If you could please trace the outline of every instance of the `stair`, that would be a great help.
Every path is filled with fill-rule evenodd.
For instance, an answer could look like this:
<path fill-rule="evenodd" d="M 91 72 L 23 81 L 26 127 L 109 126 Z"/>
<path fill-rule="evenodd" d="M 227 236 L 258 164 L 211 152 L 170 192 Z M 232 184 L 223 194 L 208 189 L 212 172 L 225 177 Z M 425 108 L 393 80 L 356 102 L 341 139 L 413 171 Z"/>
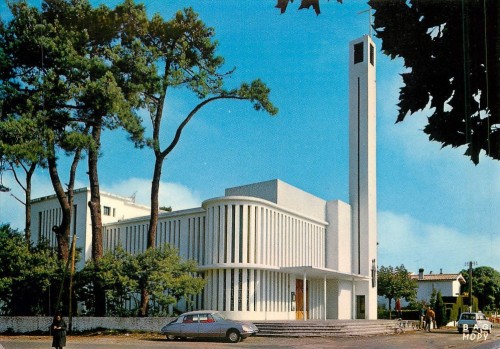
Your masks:
<path fill-rule="evenodd" d="M 394 320 L 314 320 L 302 321 L 298 320 L 296 321 L 254 321 L 254 323 L 259 329 L 258 336 L 277 337 L 339 337 L 362 336 L 367 336 L 385 334 L 394 334 L 395 330 L 398 326 L 398 322 Z M 404 329 L 409 332 L 414 330 L 413 325 Z"/>

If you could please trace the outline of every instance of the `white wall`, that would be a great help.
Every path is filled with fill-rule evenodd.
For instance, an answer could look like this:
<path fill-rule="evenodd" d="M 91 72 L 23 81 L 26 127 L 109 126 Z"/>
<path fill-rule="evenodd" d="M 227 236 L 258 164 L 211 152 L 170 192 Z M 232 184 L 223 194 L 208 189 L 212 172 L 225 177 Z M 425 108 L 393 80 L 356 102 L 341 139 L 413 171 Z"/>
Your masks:
<path fill-rule="evenodd" d="M 116 330 L 145 331 L 159 332 L 161 328 L 173 319 L 172 317 L 129 317 L 125 318 L 115 317 L 72 317 L 72 329 L 77 332 L 93 330 L 99 328 Z M 14 333 L 28 333 L 41 331 L 48 334 L 49 327 L 52 321 L 52 317 L 18 317 L 2 316 L 0 319 L 0 333 L 4 333 L 8 331 L 14 331 Z M 68 317 L 63 317 L 68 326 Z"/>
<path fill-rule="evenodd" d="M 326 250 L 325 255 L 326 263 L 325 267 L 345 273 L 352 273 L 352 247 L 351 224 L 351 208 L 348 204 L 338 200 L 327 202 L 326 211 L 326 220 L 329 222 L 326 228 Z"/>
<path fill-rule="evenodd" d="M 91 246 L 92 238 L 90 213 L 88 209 L 88 202 L 90 199 L 90 192 L 88 188 L 81 188 L 74 191 L 73 214 L 70 232 L 72 236 L 76 228 L 77 238 L 76 245 L 82 252 L 82 259 L 76 268 L 81 268 L 86 260 L 91 259 Z M 52 226 L 61 224 L 62 212 L 56 196 L 52 195 L 45 197 L 39 198 L 32 200 L 32 209 L 31 213 L 32 225 L 32 240 L 36 243 L 42 235 L 47 237 L 52 245 L 56 247 L 56 240 L 55 235 L 52 231 Z M 148 207 L 133 203 L 131 199 L 101 192 L 101 208 L 103 224 L 114 222 L 119 219 L 124 219 L 141 216 L 149 215 L 150 211 Z M 109 208 L 109 214 L 106 214 L 104 207 Z"/>
<path fill-rule="evenodd" d="M 338 311 L 338 319 L 342 319 L 346 320 L 354 318 L 352 306 L 353 302 L 353 295 L 352 290 L 353 286 L 351 281 L 343 280 L 338 280 L 338 300 L 339 304 Z"/>
<path fill-rule="evenodd" d="M 431 297 L 433 289 L 437 290 L 435 291 L 441 290 L 442 297 L 443 296 L 457 297 L 457 293 L 460 293 L 460 285 L 459 281 L 455 280 L 446 280 L 441 281 L 418 281 L 417 300 L 426 300 L 428 301 Z"/>
<path fill-rule="evenodd" d="M 326 201 L 278 179 L 226 189 L 225 196 L 244 196 L 257 197 L 277 204 L 281 207 L 293 211 L 297 212 L 307 217 L 318 220 L 325 221 L 325 209 Z"/>

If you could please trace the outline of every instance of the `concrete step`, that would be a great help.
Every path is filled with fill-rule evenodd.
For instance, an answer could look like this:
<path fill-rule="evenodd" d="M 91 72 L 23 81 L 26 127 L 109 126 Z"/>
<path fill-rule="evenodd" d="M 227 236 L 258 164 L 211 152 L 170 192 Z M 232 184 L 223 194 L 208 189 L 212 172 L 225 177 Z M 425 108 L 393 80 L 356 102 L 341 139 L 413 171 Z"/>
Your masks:
<path fill-rule="evenodd" d="M 259 328 L 258 336 L 281 337 L 316 337 L 337 336 L 341 337 L 350 336 L 367 336 L 383 334 L 394 334 L 395 330 L 398 326 L 398 321 L 394 320 L 326 320 L 322 321 L 318 320 L 304 321 L 257 321 L 253 323 Z M 410 324 L 405 330 L 408 331 L 414 330 Z"/>

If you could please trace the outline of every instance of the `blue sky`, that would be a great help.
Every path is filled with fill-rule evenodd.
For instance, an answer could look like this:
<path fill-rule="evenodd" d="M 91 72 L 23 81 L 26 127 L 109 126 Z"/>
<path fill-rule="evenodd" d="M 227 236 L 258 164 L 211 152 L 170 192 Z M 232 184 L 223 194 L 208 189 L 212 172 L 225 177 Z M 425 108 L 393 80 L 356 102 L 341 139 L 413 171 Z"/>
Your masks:
<path fill-rule="evenodd" d="M 179 9 L 190 5 L 209 26 L 214 27 L 219 45 L 218 54 L 224 56 L 227 70 L 237 67 L 227 86 L 236 87 L 241 82 L 261 78 L 271 89 L 271 99 L 280 111 L 275 117 L 253 110 L 250 104 L 242 101 L 218 101 L 201 110 L 186 128 L 179 144 L 164 164 L 160 200 L 161 205 L 171 205 L 175 209 L 198 207 L 203 200 L 224 195 L 224 188 L 277 178 L 327 200 L 336 199 L 348 201 L 348 42 L 369 32 L 368 13 L 358 13 L 368 8 L 364 1 L 346 0 L 342 5 L 334 1 L 321 1 L 322 15 L 316 16 L 312 10 L 297 10 L 298 2 L 292 3 L 283 16 L 274 7 L 275 1 L 240 0 L 184 1 L 146 0 L 145 4 L 150 14 L 158 12 L 167 20 Z M 396 124 L 398 93 L 404 68 L 401 60 L 392 61 L 380 52 L 381 42 L 375 38 L 377 49 L 377 153 L 379 265 L 405 265 L 408 270 L 415 272 L 422 266 L 426 271 L 453 273 L 465 268 L 465 263 L 471 260 L 500 270 L 500 214 L 500 163 L 483 157 L 477 167 L 463 155 L 465 149 L 441 149 L 440 144 L 430 142 L 422 131 L 429 110 L 408 117 L 405 122 Z M 150 149 L 135 149 L 122 132 L 104 133 L 100 172 L 101 189 L 125 196 L 136 194 L 137 201 L 147 205 L 154 158 Z M 172 128 L 163 131 L 165 147 L 176 124 L 196 103 L 194 97 L 182 91 L 170 91 L 166 107 L 166 126 Z M 7 193 L 0 195 L 0 222 L 9 222 L 15 227 L 23 228 L 23 206 Z M 34 197 L 52 194 L 47 171 L 39 169 L 34 177 Z M 87 186 L 86 162 L 79 165 L 78 186 Z M 3 184 L 12 187 L 15 195 L 22 196 L 9 173 L 4 173 Z M 61 158 L 62 173 L 67 173 L 68 163 Z M 144 124 L 150 132 L 149 118 L 144 114 Z M 6 5 L 2 2 L 0 9 L 5 19 Z M 105 1 L 111 7 L 119 1 Z M 39 6 L 40 0 L 29 2 Z"/>

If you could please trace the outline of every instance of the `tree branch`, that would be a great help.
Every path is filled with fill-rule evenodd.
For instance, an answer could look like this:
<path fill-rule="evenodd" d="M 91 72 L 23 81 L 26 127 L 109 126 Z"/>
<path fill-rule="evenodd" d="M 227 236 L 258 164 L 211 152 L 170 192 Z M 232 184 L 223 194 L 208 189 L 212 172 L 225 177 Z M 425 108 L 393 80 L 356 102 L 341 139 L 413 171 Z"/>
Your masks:
<path fill-rule="evenodd" d="M 244 97 L 240 97 L 236 95 L 219 95 L 207 99 L 198 104 L 188 115 L 182 122 L 177 129 L 173 139 L 170 145 L 163 151 L 159 154 L 164 158 L 174 149 L 178 142 L 184 128 L 199 110 L 204 106 L 210 102 L 220 99 L 233 99 L 242 100 L 249 99 Z"/>

